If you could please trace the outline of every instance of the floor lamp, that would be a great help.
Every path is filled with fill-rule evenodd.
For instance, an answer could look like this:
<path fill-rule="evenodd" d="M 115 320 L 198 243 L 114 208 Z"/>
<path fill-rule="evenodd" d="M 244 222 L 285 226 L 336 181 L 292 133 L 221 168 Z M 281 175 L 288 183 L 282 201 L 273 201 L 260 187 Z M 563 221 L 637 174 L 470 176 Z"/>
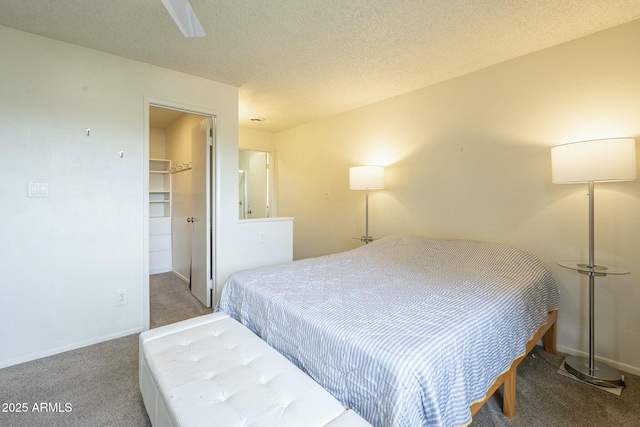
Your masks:
<path fill-rule="evenodd" d="M 614 274 L 628 274 L 629 271 L 616 267 L 595 264 L 594 247 L 594 182 L 628 181 L 636 179 L 636 167 L 635 140 L 631 138 L 619 138 L 579 142 L 558 146 L 551 148 L 552 168 L 552 182 L 560 184 L 587 183 L 589 192 L 589 263 L 569 261 L 558 262 L 560 266 L 574 270 L 589 277 L 589 358 L 570 356 L 565 361 L 566 370 L 579 379 L 592 384 L 608 387 L 624 386 L 621 375 L 614 369 L 602 363 L 595 361 L 594 348 L 595 350 L 594 335 L 595 278 Z"/>
<path fill-rule="evenodd" d="M 365 199 L 366 203 L 365 212 L 365 235 L 358 238 L 366 244 L 367 244 L 375 239 L 369 235 L 368 216 L 368 191 L 374 189 L 384 189 L 384 166 L 357 166 L 349 168 L 349 174 L 350 190 L 365 190 Z"/>

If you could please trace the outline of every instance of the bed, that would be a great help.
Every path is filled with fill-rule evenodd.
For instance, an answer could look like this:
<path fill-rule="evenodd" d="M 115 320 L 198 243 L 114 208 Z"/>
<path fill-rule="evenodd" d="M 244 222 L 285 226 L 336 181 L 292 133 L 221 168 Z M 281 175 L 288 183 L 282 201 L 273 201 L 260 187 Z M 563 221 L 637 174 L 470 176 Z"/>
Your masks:
<path fill-rule="evenodd" d="M 245 325 L 314 379 L 342 403 L 350 407 L 375 426 L 458 426 L 470 424 L 474 412 L 504 382 L 504 413 L 509 416 L 515 407 L 515 368 L 528 351 L 543 337 L 550 351 L 554 351 L 556 313 L 559 297 L 556 283 L 551 273 L 536 256 L 506 245 L 479 241 L 434 239 L 420 236 L 403 235 L 387 237 L 347 252 L 243 271 L 231 275 L 225 285 L 216 310 L 225 312 Z"/>

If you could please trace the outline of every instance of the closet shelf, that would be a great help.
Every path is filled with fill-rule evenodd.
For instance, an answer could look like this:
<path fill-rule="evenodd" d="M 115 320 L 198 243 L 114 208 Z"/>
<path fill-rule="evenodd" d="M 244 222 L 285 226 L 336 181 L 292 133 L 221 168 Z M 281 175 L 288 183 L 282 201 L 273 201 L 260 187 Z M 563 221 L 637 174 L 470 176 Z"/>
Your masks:
<path fill-rule="evenodd" d="M 170 172 L 171 166 L 171 161 L 167 159 L 150 159 L 149 168 L 149 187 L 148 191 L 149 197 L 149 217 L 171 217 L 171 176 Z"/>
<path fill-rule="evenodd" d="M 153 274 L 171 271 L 172 267 L 171 208 L 172 190 L 170 169 L 172 161 L 166 159 L 150 159 L 149 164 L 149 185 L 148 192 L 149 198 L 148 211 L 150 219 L 149 222 L 149 273 Z"/>

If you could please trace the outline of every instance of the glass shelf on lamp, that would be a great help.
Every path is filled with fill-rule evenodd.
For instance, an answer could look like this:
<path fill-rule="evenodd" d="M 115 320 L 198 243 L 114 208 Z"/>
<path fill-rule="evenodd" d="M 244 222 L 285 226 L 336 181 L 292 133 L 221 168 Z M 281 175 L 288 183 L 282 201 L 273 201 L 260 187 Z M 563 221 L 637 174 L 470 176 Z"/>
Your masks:
<path fill-rule="evenodd" d="M 353 239 L 356 239 L 367 244 L 375 240 L 378 240 L 379 238 L 380 237 L 364 236 L 355 237 L 354 235 Z"/>
<path fill-rule="evenodd" d="M 610 266 L 600 265 L 590 266 L 587 262 L 565 261 L 559 261 L 558 264 L 562 267 L 576 271 L 582 274 L 596 276 L 621 275 L 630 274 L 630 271 L 619 267 L 614 266 Z"/>

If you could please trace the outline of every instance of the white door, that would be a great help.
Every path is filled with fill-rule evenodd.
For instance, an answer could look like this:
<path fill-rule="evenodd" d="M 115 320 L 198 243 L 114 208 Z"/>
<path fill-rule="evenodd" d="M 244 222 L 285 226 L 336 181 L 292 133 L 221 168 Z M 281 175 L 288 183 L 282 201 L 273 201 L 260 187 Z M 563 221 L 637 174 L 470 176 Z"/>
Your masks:
<path fill-rule="evenodd" d="M 192 142 L 192 215 L 191 220 L 192 224 L 191 243 L 191 291 L 194 296 L 207 307 L 211 307 L 212 303 L 213 263 L 213 227 L 212 214 L 214 210 L 212 204 L 213 199 L 212 194 L 214 176 L 211 172 L 211 167 L 215 164 L 214 153 L 214 118 L 206 118 L 197 126 L 193 129 Z"/>

